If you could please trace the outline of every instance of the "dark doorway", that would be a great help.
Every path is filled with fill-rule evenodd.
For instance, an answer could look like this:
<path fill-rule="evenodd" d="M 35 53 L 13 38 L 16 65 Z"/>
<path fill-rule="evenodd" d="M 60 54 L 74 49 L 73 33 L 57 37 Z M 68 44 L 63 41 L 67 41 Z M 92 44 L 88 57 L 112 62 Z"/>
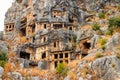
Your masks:
<path fill-rule="evenodd" d="M 26 28 L 22 28 L 21 30 L 20 28 L 20 33 L 22 36 L 26 36 Z"/>
<path fill-rule="evenodd" d="M 30 58 L 30 54 L 25 52 L 22 52 L 21 50 L 20 54 L 20 58 L 27 59 L 29 60 Z"/>
<path fill-rule="evenodd" d="M 63 54 L 61 53 L 59 58 L 63 58 Z"/>
<path fill-rule="evenodd" d="M 43 53 L 42 55 L 42 59 L 46 58 L 46 53 Z"/>
<path fill-rule="evenodd" d="M 65 58 L 68 58 L 68 53 L 65 53 Z"/>
<path fill-rule="evenodd" d="M 54 58 L 57 59 L 58 59 L 58 54 L 54 54 Z"/>
<path fill-rule="evenodd" d="M 86 57 L 88 54 L 82 54 L 82 58 Z"/>
<path fill-rule="evenodd" d="M 32 27 L 32 33 L 36 32 L 35 31 L 35 24 L 33 24 Z"/>
<path fill-rule="evenodd" d="M 91 45 L 90 43 L 87 42 L 83 43 L 83 44 L 86 49 L 90 49 Z"/>
<path fill-rule="evenodd" d="M 58 63 L 58 61 L 55 61 L 55 69 L 57 67 Z"/>

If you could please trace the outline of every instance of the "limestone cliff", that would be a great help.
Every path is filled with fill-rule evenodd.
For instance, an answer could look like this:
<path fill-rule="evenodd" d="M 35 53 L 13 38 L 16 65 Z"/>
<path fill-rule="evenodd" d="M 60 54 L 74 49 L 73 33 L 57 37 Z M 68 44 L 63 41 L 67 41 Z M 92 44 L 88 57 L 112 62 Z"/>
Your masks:
<path fill-rule="evenodd" d="M 2 38 L 7 43 L 9 47 L 8 61 L 5 66 L 5 71 L 3 77 L 5 79 L 10 79 L 23 80 L 27 79 L 38 80 L 66 80 L 119 80 L 120 78 L 119 74 L 120 74 L 119 66 L 120 60 L 120 52 L 119 54 L 120 46 L 120 32 L 119 34 L 120 26 L 120 0 L 15 0 L 12 5 L 8 10 L 5 15 L 5 21 L 4 19 L 5 29 Z M 9 68 L 8 70 L 8 66 L 12 66 Z M 62 67 L 58 66 L 62 65 Z"/>

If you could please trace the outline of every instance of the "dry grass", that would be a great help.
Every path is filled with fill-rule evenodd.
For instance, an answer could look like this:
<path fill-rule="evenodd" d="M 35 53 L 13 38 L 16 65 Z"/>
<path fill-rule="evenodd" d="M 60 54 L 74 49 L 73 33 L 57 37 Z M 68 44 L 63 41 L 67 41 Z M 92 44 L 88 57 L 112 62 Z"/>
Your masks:
<path fill-rule="evenodd" d="M 68 71 L 68 75 L 70 76 L 70 80 L 77 80 L 77 74 L 73 73 L 72 71 Z"/>
<path fill-rule="evenodd" d="M 92 57 L 83 58 L 82 61 L 85 60 L 90 61 L 88 62 L 93 62 L 91 61 L 95 60 L 95 56 L 90 56 Z"/>

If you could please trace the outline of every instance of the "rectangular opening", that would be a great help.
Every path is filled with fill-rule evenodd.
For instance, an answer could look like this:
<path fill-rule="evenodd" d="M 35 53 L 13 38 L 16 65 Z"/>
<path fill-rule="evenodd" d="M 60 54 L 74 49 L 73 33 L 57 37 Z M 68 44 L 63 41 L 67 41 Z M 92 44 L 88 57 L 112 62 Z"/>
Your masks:
<path fill-rule="evenodd" d="M 11 25 L 8 27 L 11 28 Z"/>
<path fill-rule="evenodd" d="M 14 29 L 14 24 L 13 27 Z"/>
<path fill-rule="evenodd" d="M 56 47 L 56 42 L 54 42 L 54 47 Z"/>
<path fill-rule="evenodd" d="M 72 27 L 70 27 L 69 30 L 72 30 Z"/>
<path fill-rule="evenodd" d="M 61 61 L 60 59 L 60 63 L 63 63 L 62 59 Z"/>
<path fill-rule="evenodd" d="M 82 54 L 82 58 L 88 55 L 89 54 Z"/>
<path fill-rule="evenodd" d="M 84 43 L 83 44 L 85 48 L 86 49 L 90 49 L 91 45 L 90 43 L 86 42 Z"/>
<path fill-rule="evenodd" d="M 65 58 L 68 58 L 68 53 L 65 53 Z"/>
<path fill-rule="evenodd" d="M 22 28 L 21 30 L 20 28 L 20 33 L 22 36 L 26 36 L 26 28 Z"/>
<path fill-rule="evenodd" d="M 43 53 L 42 54 L 42 59 L 46 58 L 46 52 L 45 52 Z"/>
<path fill-rule="evenodd" d="M 58 61 L 55 61 L 54 66 L 55 64 L 55 69 L 57 67 L 58 63 Z"/>
<path fill-rule="evenodd" d="M 44 29 L 46 29 L 46 24 L 44 24 Z"/>
<path fill-rule="evenodd" d="M 22 52 L 21 50 L 20 54 L 20 58 L 27 59 L 29 60 L 30 58 L 30 54 L 25 52 Z"/>
<path fill-rule="evenodd" d="M 63 54 L 61 52 L 60 57 L 61 58 L 63 58 Z"/>
<path fill-rule="evenodd" d="M 62 28 L 62 24 L 53 24 L 54 29 L 58 29 Z"/>
<path fill-rule="evenodd" d="M 54 54 L 54 58 L 57 59 L 58 59 L 58 54 Z"/>
<path fill-rule="evenodd" d="M 32 33 L 36 32 L 35 31 L 35 25 L 36 24 L 32 25 Z"/>
<path fill-rule="evenodd" d="M 44 42 L 46 42 L 46 37 L 44 37 Z"/>

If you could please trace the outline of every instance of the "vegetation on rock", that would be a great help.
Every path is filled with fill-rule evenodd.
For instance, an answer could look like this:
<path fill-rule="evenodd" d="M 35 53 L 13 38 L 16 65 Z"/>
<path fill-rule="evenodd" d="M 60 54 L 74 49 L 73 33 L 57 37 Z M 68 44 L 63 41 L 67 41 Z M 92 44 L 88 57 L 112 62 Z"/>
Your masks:
<path fill-rule="evenodd" d="M 100 19 L 101 19 L 105 18 L 105 14 L 103 13 L 99 13 L 98 15 Z"/>
<path fill-rule="evenodd" d="M 7 54 L 5 52 L 1 51 L 0 52 L 0 66 L 4 67 L 5 64 L 7 60 Z"/>
<path fill-rule="evenodd" d="M 109 28 L 120 28 L 120 17 L 113 17 L 109 19 Z"/>
<path fill-rule="evenodd" d="M 99 52 L 95 54 L 95 58 L 98 58 L 103 57 L 102 53 L 99 53 Z"/>
<path fill-rule="evenodd" d="M 61 75 L 63 76 L 67 75 L 68 69 L 69 68 L 67 68 L 65 63 L 61 63 L 57 65 L 59 66 L 56 67 L 56 71 Z"/>
<path fill-rule="evenodd" d="M 92 29 L 96 31 L 96 30 L 100 30 L 100 25 L 96 23 L 94 23 L 92 27 Z"/>

